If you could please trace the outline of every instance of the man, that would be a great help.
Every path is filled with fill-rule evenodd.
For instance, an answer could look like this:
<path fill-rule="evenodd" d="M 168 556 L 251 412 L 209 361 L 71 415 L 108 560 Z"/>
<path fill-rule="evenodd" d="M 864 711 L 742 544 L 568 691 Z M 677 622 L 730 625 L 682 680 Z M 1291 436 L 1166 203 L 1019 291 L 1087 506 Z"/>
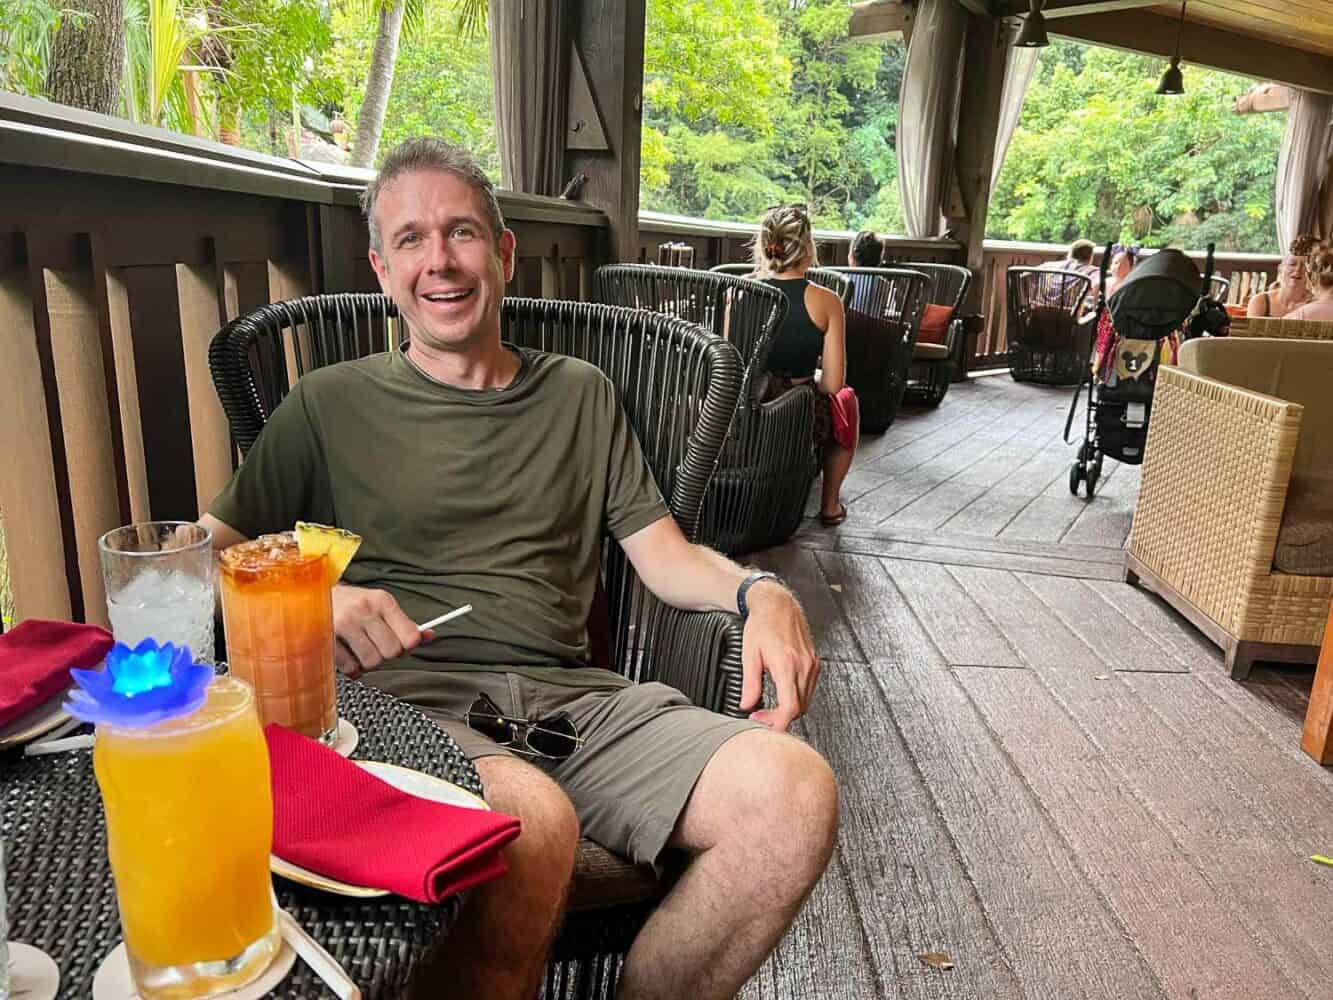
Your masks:
<path fill-rule="evenodd" d="M 492 186 L 468 154 L 439 140 L 417 139 L 392 151 L 365 195 L 373 269 L 411 329 L 408 349 L 326 368 L 306 375 L 274 413 L 232 482 L 204 518 L 220 547 L 303 518 L 332 522 L 364 535 L 363 546 L 333 595 L 338 668 L 417 704 L 453 736 L 475 762 L 492 805 L 523 820 L 523 834 L 506 849 L 508 875 L 475 891 L 450 941 L 450 996 L 531 999 L 559 920 L 580 832 L 637 862 L 657 863 L 664 848 L 685 850 L 693 859 L 626 956 L 620 997 L 732 997 L 772 950 L 827 864 L 836 832 L 837 792 L 827 764 L 804 743 L 783 733 L 812 699 L 818 671 L 804 614 L 785 587 L 686 541 L 662 500 L 608 378 L 579 360 L 509 348 L 500 340 L 500 302 L 514 266 L 515 236 L 505 229 Z M 777 690 L 777 706 L 735 721 L 695 707 L 664 684 L 633 685 L 587 661 L 586 626 L 604 530 L 622 545 L 645 585 L 665 601 L 684 608 L 745 610 L 743 703 L 757 706 L 765 671 Z M 533 733 L 502 747 L 464 723 L 482 693 L 505 716 L 550 728 L 564 711 L 580 742 L 559 760 L 535 754 Z M 476 608 L 437 637 L 413 624 L 465 602 Z"/>
<path fill-rule="evenodd" d="M 1066 258 L 1062 260 L 1050 261 L 1041 264 L 1040 268 L 1046 270 L 1071 270 L 1091 277 L 1096 274 L 1097 269 L 1093 262 L 1095 246 L 1089 239 L 1078 239 L 1073 242 L 1068 249 Z"/>

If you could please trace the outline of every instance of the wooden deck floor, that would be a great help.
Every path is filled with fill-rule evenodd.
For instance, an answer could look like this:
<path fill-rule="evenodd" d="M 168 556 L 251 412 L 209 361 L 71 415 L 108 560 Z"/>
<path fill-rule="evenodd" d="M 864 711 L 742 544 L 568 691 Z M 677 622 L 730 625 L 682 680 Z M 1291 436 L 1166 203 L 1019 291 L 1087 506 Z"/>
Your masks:
<path fill-rule="evenodd" d="M 804 600 L 825 665 L 819 696 L 801 731 L 830 761 L 842 782 L 843 816 L 838 853 L 795 928 L 744 992 L 744 998 L 917 998 L 935 1000 L 1147 1000 L 1277 1000 L 1333 997 L 1333 870 L 1309 861 L 1311 854 L 1333 854 L 1333 777 L 1298 749 L 1313 668 L 1259 668 L 1246 685 L 1229 680 L 1216 649 L 1154 596 L 1120 583 L 1120 558 L 1132 515 L 1138 469 L 1106 466 L 1105 492 L 1089 503 L 1069 496 L 1066 479 L 1072 451 L 1060 441 L 1068 391 L 1016 385 L 1003 375 L 954 387 L 940 410 L 903 414 L 885 436 L 865 442 L 846 490 L 851 516 L 837 531 L 807 526 L 793 542 L 755 560 L 784 574 Z M 919 955 L 948 954 L 952 970 L 932 969 Z"/>

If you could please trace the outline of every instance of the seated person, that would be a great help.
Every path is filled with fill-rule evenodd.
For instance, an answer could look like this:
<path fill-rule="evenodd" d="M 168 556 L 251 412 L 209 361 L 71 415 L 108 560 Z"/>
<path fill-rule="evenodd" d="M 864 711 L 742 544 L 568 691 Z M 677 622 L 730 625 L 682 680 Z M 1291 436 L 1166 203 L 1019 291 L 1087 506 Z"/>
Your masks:
<path fill-rule="evenodd" d="M 848 259 L 848 266 L 855 268 L 877 268 L 881 266 L 883 245 L 875 233 L 868 230 L 862 230 L 856 234 L 849 246 Z M 873 275 L 850 274 L 848 276 L 852 284 L 852 294 L 850 308 L 856 309 L 858 300 L 868 293 L 877 279 Z"/>
<path fill-rule="evenodd" d="M 1316 240 L 1309 236 L 1298 236 L 1292 243 L 1289 250 L 1280 263 L 1275 283 L 1265 291 L 1252 295 L 1245 309 L 1248 316 L 1282 318 L 1311 300 L 1311 292 L 1306 273 L 1306 257 L 1314 248 Z"/>
<path fill-rule="evenodd" d="M 1305 260 L 1305 269 L 1308 285 L 1312 296 L 1311 300 L 1286 314 L 1286 319 L 1333 322 L 1333 244 L 1322 242 L 1314 245 Z"/>
<path fill-rule="evenodd" d="M 569 883 L 580 832 L 637 863 L 658 863 L 667 847 L 688 852 L 690 866 L 655 912 L 627 955 L 619 997 L 732 997 L 771 952 L 826 866 L 837 830 L 837 790 L 827 764 L 807 744 L 783 732 L 811 703 L 818 670 L 806 621 L 793 595 L 775 579 L 750 573 L 714 552 L 688 542 L 667 510 L 609 378 L 580 360 L 507 346 L 500 337 L 501 300 L 515 264 L 515 236 L 505 228 L 492 184 L 469 153 L 437 139 L 414 139 L 392 151 L 365 193 L 373 269 L 411 332 L 406 348 L 309 372 L 276 409 L 236 475 L 203 518 L 219 548 L 308 518 L 355 530 L 365 542 L 332 596 L 338 669 L 417 705 L 451 735 L 477 765 L 490 804 L 523 820 L 522 835 L 505 849 L 508 875 L 474 890 L 446 944 L 449 996 L 525 1000 L 535 996 Z M 693 706 L 679 691 L 654 683 L 636 685 L 589 659 L 586 627 L 598 580 L 600 549 L 609 530 L 652 592 L 679 608 L 749 610 L 744 633 L 744 702 L 756 707 L 766 672 L 778 691 L 778 704 L 739 721 Z M 498 745 L 463 722 L 482 693 L 510 718 L 532 721 L 565 711 L 582 741 L 563 759 L 541 758 L 522 745 Z M 476 609 L 439 635 L 421 634 L 415 623 L 467 602 Z"/>
<path fill-rule="evenodd" d="M 1093 263 L 1093 258 L 1095 247 L 1091 240 L 1084 239 L 1078 239 L 1071 244 L 1064 259 L 1053 261 L 1048 261 L 1038 266 L 1043 270 L 1057 270 L 1072 271 L 1092 277 L 1097 273 L 1097 267 Z"/>
<path fill-rule="evenodd" d="M 769 384 L 764 397 L 770 400 L 798 384 L 816 381 L 815 445 L 820 449 L 823 474 L 820 519 L 825 526 L 839 525 L 847 518 L 847 508 L 840 500 L 840 488 L 849 470 L 855 449 L 842 447 L 833 437 L 831 397 L 844 387 L 846 363 L 845 321 L 841 300 L 832 291 L 809 281 L 806 275 L 817 259 L 809 216 L 804 205 L 780 205 L 766 212 L 753 246 L 757 277 L 783 292 L 789 308 L 775 337 L 768 359 Z M 856 442 L 859 428 L 853 426 L 851 437 Z"/>

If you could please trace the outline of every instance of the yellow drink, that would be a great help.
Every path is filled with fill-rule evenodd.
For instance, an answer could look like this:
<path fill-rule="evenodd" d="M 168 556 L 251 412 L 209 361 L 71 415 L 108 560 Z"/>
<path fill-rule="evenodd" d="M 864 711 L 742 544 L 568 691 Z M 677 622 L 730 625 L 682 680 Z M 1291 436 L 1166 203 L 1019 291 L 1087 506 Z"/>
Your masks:
<path fill-rule="evenodd" d="M 220 582 L 229 671 L 252 684 L 256 693 L 261 721 L 280 725 L 330 744 L 336 734 L 337 720 L 331 595 L 334 578 L 328 555 L 302 555 L 292 534 L 268 535 L 227 548 L 220 557 Z"/>
<path fill-rule="evenodd" d="M 218 677 L 211 680 L 204 705 L 191 715 L 136 729 L 98 724 L 93 760 L 106 814 L 109 854 L 131 970 L 140 995 L 147 1000 L 203 997 L 253 981 L 269 965 L 279 945 L 269 867 L 273 821 L 268 755 L 250 687 L 234 678 Z"/>

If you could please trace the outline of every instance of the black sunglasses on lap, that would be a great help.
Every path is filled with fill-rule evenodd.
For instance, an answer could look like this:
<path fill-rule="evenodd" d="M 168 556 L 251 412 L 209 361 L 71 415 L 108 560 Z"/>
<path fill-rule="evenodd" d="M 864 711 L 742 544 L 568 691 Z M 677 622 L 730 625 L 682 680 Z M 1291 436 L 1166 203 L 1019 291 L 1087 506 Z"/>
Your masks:
<path fill-rule="evenodd" d="M 567 759 L 583 742 L 567 713 L 561 712 L 545 719 L 533 720 L 514 719 L 506 716 L 486 693 L 480 693 L 465 716 L 466 724 L 475 731 L 508 748 L 552 760 Z"/>

